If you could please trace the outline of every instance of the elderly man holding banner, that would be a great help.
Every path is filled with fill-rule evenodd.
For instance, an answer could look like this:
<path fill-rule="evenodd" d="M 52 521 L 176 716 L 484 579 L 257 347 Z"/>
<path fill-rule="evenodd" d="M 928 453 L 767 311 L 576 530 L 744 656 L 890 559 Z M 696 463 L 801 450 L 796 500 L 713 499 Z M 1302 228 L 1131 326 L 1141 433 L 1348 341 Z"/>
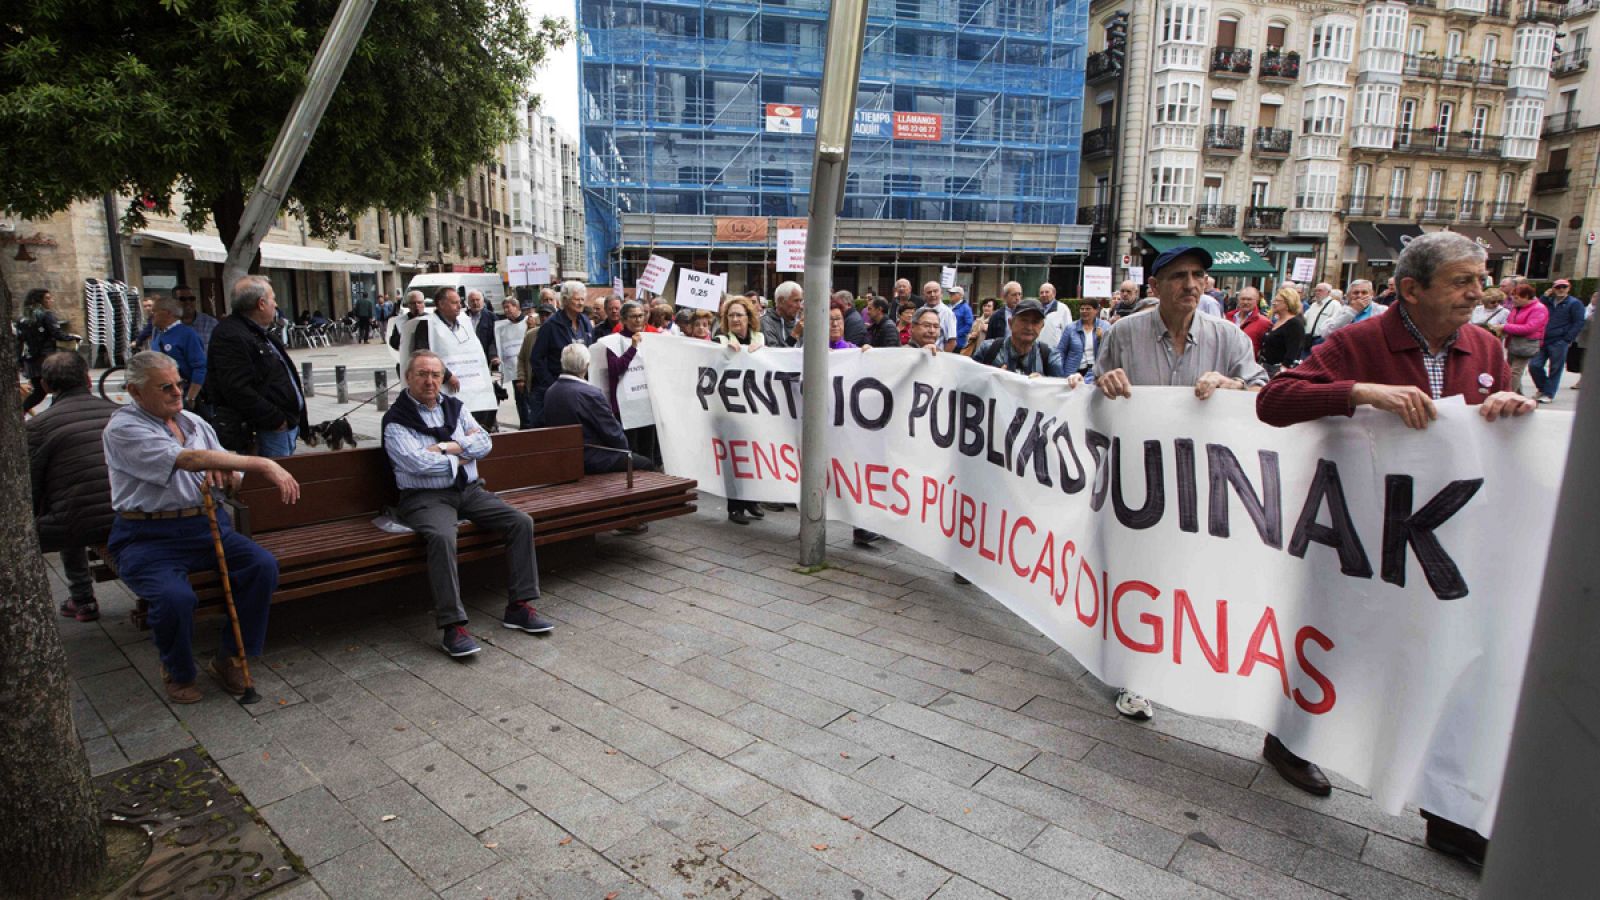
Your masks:
<path fill-rule="evenodd" d="M 454 288 L 445 287 L 436 293 L 434 312 L 402 322 L 400 346 L 406 348 L 407 355 L 420 350 L 430 350 L 444 362 L 444 388 L 449 395 L 461 401 L 485 430 L 493 430 L 499 404 L 494 392 L 489 363 L 475 325 L 462 312 L 462 300 Z"/>
<path fill-rule="evenodd" d="M 1298 367 L 1286 370 L 1257 397 L 1257 414 L 1267 424 L 1283 426 L 1329 416 L 1350 416 L 1358 406 L 1368 406 L 1397 415 L 1408 427 L 1421 430 L 1437 417 L 1436 401 L 1459 396 L 1469 405 L 1478 405 L 1485 421 L 1524 415 L 1537 408 L 1533 400 L 1509 390 L 1510 369 L 1496 339 L 1482 329 L 1466 327 L 1484 289 L 1486 252 L 1467 236 L 1442 231 L 1412 239 L 1397 261 L 1395 273 L 1397 298 L 1390 313 L 1336 330 Z M 1489 842 L 1482 834 L 1456 820 L 1467 816 L 1446 808 L 1437 813 L 1424 808 L 1427 844 L 1435 850 L 1482 866 Z M 1460 798 L 1461 791 L 1448 783 L 1434 789 L 1443 798 Z"/>

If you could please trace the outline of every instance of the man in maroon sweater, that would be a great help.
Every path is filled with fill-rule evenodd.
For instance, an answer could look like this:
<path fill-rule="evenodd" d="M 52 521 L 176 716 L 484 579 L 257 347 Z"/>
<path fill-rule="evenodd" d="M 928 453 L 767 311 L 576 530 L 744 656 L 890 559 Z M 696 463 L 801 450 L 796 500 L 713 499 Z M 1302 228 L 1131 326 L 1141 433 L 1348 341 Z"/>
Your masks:
<path fill-rule="evenodd" d="M 1500 344 L 1485 330 L 1468 326 L 1472 309 L 1480 300 L 1485 278 L 1485 251 L 1469 238 L 1450 232 L 1439 232 L 1412 239 L 1396 263 L 1396 299 L 1389 313 L 1336 330 L 1297 367 L 1284 370 L 1257 395 L 1257 414 L 1262 421 L 1278 427 L 1334 415 L 1350 416 L 1356 407 L 1365 405 L 1397 414 L 1409 428 L 1424 429 L 1437 415 L 1435 401 L 1460 394 L 1467 404 L 1479 405 L 1484 420 L 1523 415 L 1537 408 L 1532 399 L 1507 390 L 1511 372 Z M 1427 846 L 1481 867 L 1489 841 L 1475 830 L 1422 810 L 1427 826 Z"/>

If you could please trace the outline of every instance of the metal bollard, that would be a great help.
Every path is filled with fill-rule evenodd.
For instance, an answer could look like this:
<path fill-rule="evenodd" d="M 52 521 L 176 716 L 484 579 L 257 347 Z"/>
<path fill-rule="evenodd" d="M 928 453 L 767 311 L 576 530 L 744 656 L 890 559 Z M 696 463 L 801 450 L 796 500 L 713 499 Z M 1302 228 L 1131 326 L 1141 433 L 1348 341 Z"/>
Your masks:
<path fill-rule="evenodd" d="M 313 378 L 313 363 L 309 362 L 302 362 L 302 381 L 303 395 L 308 398 L 315 396 L 315 390 Z"/>
<path fill-rule="evenodd" d="M 345 404 L 349 402 L 348 391 L 348 386 L 346 377 L 347 367 L 343 365 L 335 365 L 336 392 L 336 402 L 340 404 Z"/>
<path fill-rule="evenodd" d="M 376 394 L 376 407 L 379 412 L 386 411 L 389 406 L 387 375 L 386 370 L 375 370 L 374 375 Z"/>

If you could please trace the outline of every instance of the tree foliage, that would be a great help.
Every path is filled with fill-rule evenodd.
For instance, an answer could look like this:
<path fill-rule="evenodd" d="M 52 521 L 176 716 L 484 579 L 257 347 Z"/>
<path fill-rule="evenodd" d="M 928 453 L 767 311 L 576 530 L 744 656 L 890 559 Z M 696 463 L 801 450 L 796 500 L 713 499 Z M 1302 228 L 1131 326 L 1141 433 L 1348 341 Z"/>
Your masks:
<path fill-rule="evenodd" d="M 34 219 L 108 192 L 143 198 L 170 213 L 176 191 L 184 195 L 183 220 L 195 230 L 212 214 L 226 244 L 233 235 L 243 203 L 303 82 L 339 0 L 31 0 L 5 4 L 0 17 L 0 184 L 0 207 Z M 351 219 L 373 206 L 419 213 L 433 193 L 455 186 L 516 133 L 515 108 L 548 50 L 569 39 L 565 20 L 530 21 L 521 0 L 381 0 L 376 7 L 289 192 L 286 203 L 303 211 L 314 234 L 327 237 L 347 228 Z M 132 204 L 125 226 L 143 225 L 144 205 Z"/>

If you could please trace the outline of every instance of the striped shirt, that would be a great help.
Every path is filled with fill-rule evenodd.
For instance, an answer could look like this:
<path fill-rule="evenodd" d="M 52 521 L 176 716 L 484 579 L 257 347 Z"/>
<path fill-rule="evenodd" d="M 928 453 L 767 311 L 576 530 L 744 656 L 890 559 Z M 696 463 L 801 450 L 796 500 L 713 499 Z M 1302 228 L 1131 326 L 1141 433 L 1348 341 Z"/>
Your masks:
<path fill-rule="evenodd" d="M 1414 324 L 1407 311 L 1404 303 L 1396 303 L 1395 309 L 1408 332 L 1418 342 L 1429 383 L 1431 397 L 1435 400 L 1442 399 L 1444 390 L 1446 361 L 1450 351 L 1459 336 L 1459 332 L 1455 332 L 1446 340 L 1437 353 L 1430 352 L 1428 342 Z"/>
<path fill-rule="evenodd" d="M 402 490 L 443 489 L 454 486 L 457 470 L 464 467 L 468 482 L 478 480 L 476 460 L 486 457 L 492 448 L 492 441 L 486 432 L 476 424 L 469 411 L 463 409 L 451 437 L 464 448 L 461 456 L 431 452 L 427 449 L 436 443 L 432 436 L 418 432 L 397 423 L 386 425 L 383 435 L 384 446 L 395 472 L 397 486 Z M 429 407 L 419 401 L 417 405 L 423 422 L 431 427 L 438 428 L 444 426 L 444 413 L 439 403 Z"/>

